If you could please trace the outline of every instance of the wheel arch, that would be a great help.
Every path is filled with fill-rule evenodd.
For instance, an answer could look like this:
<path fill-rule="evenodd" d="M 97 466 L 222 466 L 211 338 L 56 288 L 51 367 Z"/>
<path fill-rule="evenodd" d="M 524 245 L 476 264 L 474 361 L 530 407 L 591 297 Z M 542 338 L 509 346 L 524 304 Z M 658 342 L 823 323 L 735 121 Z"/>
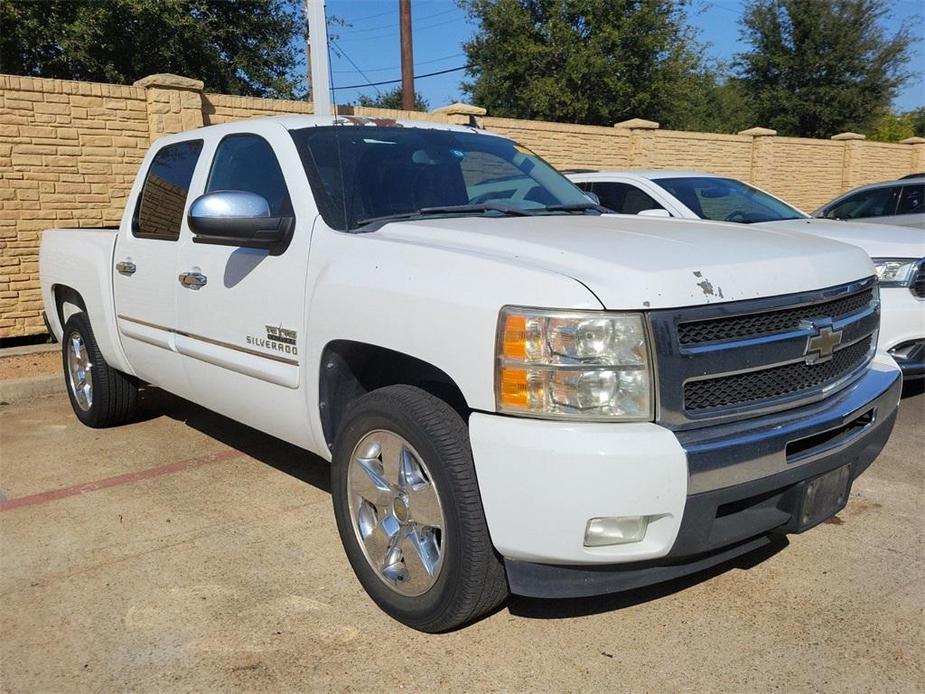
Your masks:
<path fill-rule="evenodd" d="M 323 349 L 319 368 L 318 409 L 326 445 L 331 451 L 345 412 L 351 402 L 369 392 L 386 386 L 402 384 L 418 387 L 445 402 L 467 422 L 470 408 L 462 391 L 454 379 L 436 365 L 408 354 L 381 346 L 352 340 L 332 340 Z"/>
<path fill-rule="evenodd" d="M 75 289 L 69 286 L 62 284 L 54 284 L 51 288 L 52 294 L 54 298 L 56 316 L 63 334 L 63 330 L 68 318 L 76 312 L 81 311 L 89 314 L 84 300 L 80 293 Z M 67 309 L 71 305 L 75 310 Z"/>

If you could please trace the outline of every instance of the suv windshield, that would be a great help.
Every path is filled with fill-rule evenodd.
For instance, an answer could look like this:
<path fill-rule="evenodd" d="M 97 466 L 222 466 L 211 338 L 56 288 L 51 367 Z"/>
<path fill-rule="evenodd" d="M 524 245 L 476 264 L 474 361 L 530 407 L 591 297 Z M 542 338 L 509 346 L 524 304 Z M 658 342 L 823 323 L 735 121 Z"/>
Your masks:
<path fill-rule="evenodd" d="M 665 189 L 700 218 L 718 221 L 753 223 L 800 219 L 807 217 L 798 210 L 767 194 L 740 181 L 734 179 L 711 177 L 654 178 L 654 183 Z"/>
<path fill-rule="evenodd" d="M 582 191 L 530 151 L 505 138 L 480 133 L 408 127 L 356 126 L 307 127 L 291 131 L 324 220 L 330 227 L 340 230 L 352 230 L 378 221 L 429 216 L 460 216 L 464 215 L 519 216 L 530 214 L 581 213 L 600 210 Z"/>

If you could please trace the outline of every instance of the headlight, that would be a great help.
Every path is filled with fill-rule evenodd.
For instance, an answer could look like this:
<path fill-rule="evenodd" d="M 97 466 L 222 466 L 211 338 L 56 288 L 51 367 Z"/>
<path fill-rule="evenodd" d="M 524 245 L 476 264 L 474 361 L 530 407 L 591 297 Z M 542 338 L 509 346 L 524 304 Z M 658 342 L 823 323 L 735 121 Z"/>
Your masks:
<path fill-rule="evenodd" d="M 881 286 L 888 287 L 896 286 L 903 287 L 909 287 L 915 274 L 918 259 L 901 258 L 897 259 L 883 258 L 874 258 L 873 261 L 878 278 Z"/>
<path fill-rule="evenodd" d="M 634 313 L 576 312 L 549 311 L 509 307 L 501 311 L 497 339 L 496 402 L 498 411 L 539 417 L 621 421 L 651 420 L 653 415 L 652 379 L 644 316 Z"/>

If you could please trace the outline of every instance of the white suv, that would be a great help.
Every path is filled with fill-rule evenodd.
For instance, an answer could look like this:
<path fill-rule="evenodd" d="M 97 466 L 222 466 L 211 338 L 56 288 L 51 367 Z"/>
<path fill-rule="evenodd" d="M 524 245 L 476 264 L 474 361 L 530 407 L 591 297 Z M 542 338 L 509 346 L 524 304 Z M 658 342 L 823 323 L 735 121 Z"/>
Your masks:
<path fill-rule="evenodd" d="M 925 234 L 916 228 L 860 222 L 846 222 L 813 218 L 776 197 L 736 179 L 704 173 L 660 170 L 606 171 L 576 170 L 566 172 L 567 176 L 582 189 L 596 196 L 602 205 L 620 214 L 669 217 L 733 222 L 786 231 L 798 231 L 849 243 L 863 248 L 873 259 L 880 280 L 882 308 L 880 347 L 890 352 L 902 369 L 906 380 L 925 377 L 925 252 Z M 920 179 L 909 179 L 910 185 Z"/>

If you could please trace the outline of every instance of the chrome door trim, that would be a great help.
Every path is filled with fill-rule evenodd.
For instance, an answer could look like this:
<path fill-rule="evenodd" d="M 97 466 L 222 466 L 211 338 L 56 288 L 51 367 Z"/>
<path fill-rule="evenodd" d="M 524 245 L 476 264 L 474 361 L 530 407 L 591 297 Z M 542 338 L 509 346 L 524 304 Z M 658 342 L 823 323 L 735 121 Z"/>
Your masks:
<path fill-rule="evenodd" d="M 293 366 L 299 366 L 299 361 L 275 355 L 267 354 L 261 352 L 203 336 L 189 333 L 120 314 L 116 318 L 155 329 L 207 343 L 250 355 Z"/>

